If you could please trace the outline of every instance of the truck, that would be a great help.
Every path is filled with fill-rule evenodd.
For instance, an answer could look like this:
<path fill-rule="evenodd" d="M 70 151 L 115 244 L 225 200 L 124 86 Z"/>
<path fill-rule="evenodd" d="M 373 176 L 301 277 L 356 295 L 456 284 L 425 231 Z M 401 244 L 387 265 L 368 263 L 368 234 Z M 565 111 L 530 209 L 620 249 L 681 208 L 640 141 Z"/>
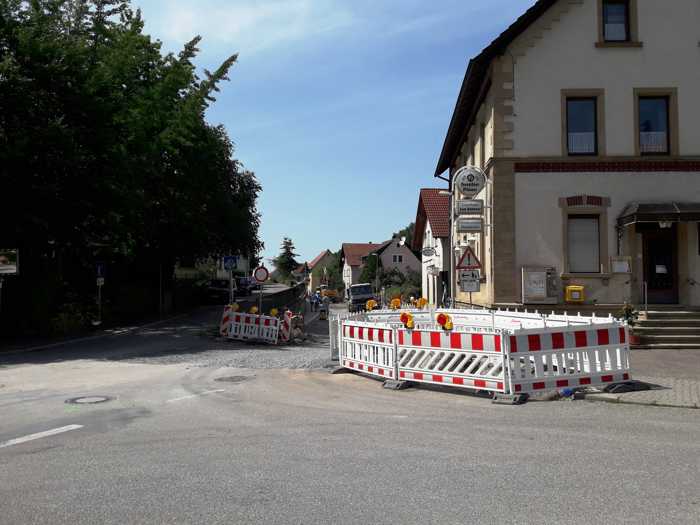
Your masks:
<path fill-rule="evenodd" d="M 336 302 L 338 299 L 338 294 L 337 290 L 328 287 L 327 285 L 323 284 L 317 290 L 322 298 L 328 298 L 332 302 Z"/>
<path fill-rule="evenodd" d="M 347 292 L 348 310 L 351 312 L 361 311 L 365 309 L 365 306 L 368 300 L 373 299 L 380 302 L 373 291 L 371 284 L 367 283 L 363 283 L 350 286 Z"/>

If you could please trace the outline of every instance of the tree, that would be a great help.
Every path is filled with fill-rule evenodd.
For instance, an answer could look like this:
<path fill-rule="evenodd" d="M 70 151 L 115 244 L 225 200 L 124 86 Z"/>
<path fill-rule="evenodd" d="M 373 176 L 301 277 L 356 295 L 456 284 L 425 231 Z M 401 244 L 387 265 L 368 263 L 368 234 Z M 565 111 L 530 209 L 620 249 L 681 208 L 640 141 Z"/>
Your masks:
<path fill-rule="evenodd" d="M 204 258 L 229 253 L 257 254 L 262 246 L 258 236 L 260 218 L 255 204 L 261 188 L 254 175 L 235 160 L 233 144 L 224 128 L 206 123 L 205 113 L 238 57 L 232 54 L 215 70 L 198 77 L 194 62 L 200 37 L 192 38 L 177 55 L 161 53 L 161 44 L 144 33 L 140 10 L 133 11 L 128 0 L 0 0 L 0 207 L 4 215 L 0 244 L 22 248 L 23 275 L 16 282 L 29 292 L 44 287 L 47 297 L 41 299 L 49 310 L 59 306 L 63 295 L 58 286 L 84 296 L 92 295 L 95 260 L 105 261 L 110 267 L 110 290 L 117 294 L 125 288 L 116 280 L 147 280 L 155 291 L 161 274 L 167 287 L 175 262 L 181 258 Z M 39 312 L 28 315 L 15 307 L 18 317 L 36 326 Z M 27 293 L 26 307 L 39 304 Z"/>
<path fill-rule="evenodd" d="M 273 259 L 273 264 L 283 279 L 289 278 L 294 270 L 299 267 L 299 263 L 294 259 L 299 255 L 294 252 L 295 248 L 293 242 L 290 238 L 284 237 L 281 246 L 281 252 L 277 257 Z"/>
<path fill-rule="evenodd" d="M 409 225 L 398 232 L 393 234 L 392 238 L 399 238 L 404 237 L 406 238 L 405 242 L 406 246 L 411 246 L 414 238 L 415 223 L 411 222 Z"/>
<path fill-rule="evenodd" d="M 373 254 L 369 254 L 363 268 L 359 278 L 359 282 L 364 283 L 370 283 L 374 284 L 378 274 L 381 270 L 381 266 L 379 262 L 379 257 Z"/>

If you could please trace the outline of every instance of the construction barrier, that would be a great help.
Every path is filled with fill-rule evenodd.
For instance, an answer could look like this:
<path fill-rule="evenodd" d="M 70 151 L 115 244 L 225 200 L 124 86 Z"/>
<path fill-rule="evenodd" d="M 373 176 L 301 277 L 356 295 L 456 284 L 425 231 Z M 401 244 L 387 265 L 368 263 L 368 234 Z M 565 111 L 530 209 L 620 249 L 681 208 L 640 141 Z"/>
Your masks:
<path fill-rule="evenodd" d="M 228 323 L 224 331 L 224 336 L 232 340 L 253 341 L 251 340 L 266 342 L 272 344 L 277 344 L 278 340 L 280 325 L 280 321 L 278 318 L 269 316 L 234 312 L 228 312 Z M 224 315 L 226 318 L 226 311 Z"/>
<path fill-rule="evenodd" d="M 474 310 L 440 310 L 403 310 L 411 315 L 413 324 L 411 330 L 400 321 L 401 311 L 379 311 L 332 317 L 330 321 L 331 355 L 337 350 L 340 366 L 381 377 L 509 394 L 526 394 L 591 386 L 600 387 L 630 379 L 629 344 L 628 326 L 609 317 L 605 318 L 559 315 L 544 315 L 537 312 L 522 312 Z M 438 314 L 447 314 L 454 326 L 450 331 L 437 324 Z"/>
<path fill-rule="evenodd" d="M 283 315 L 280 326 L 279 333 L 279 338 L 281 342 L 288 342 L 291 340 L 292 332 L 292 320 L 293 314 L 291 311 L 287 310 Z"/>

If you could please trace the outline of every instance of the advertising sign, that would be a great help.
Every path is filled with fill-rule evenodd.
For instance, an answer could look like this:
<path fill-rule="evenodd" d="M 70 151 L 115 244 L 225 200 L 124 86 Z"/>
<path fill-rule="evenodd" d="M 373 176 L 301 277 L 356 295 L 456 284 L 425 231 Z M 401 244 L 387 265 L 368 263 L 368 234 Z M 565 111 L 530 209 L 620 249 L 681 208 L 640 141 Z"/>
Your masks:
<path fill-rule="evenodd" d="M 19 275 L 19 249 L 4 249 L 0 248 L 0 275 L 4 276 L 13 275 Z"/>
<path fill-rule="evenodd" d="M 480 218 L 460 218 L 457 222 L 457 229 L 458 233 L 479 233 L 483 231 L 483 220 Z"/>
<path fill-rule="evenodd" d="M 463 195 L 467 198 L 472 198 L 482 190 L 486 183 L 486 176 L 481 169 L 474 167 L 464 167 L 456 172 L 454 179 L 456 187 L 462 195 Z"/>
<path fill-rule="evenodd" d="M 479 199 L 463 199 L 458 201 L 457 210 L 458 215 L 482 215 L 484 208 L 484 201 Z"/>

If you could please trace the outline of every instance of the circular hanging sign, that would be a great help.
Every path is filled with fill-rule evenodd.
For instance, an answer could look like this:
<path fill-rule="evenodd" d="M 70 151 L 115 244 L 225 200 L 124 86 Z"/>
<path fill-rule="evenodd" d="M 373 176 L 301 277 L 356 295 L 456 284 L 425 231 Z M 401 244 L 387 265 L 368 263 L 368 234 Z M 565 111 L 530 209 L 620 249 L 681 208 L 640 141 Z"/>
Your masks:
<path fill-rule="evenodd" d="M 258 283 L 262 283 L 266 281 L 269 277 L 269 271 L 263 266 L 256 268 L 254 272 L 253 271 L 253 276 Z"/>
<path fill-rule="evenodd" d="M 486 183 L 486 177 L 483 171 L 477 167 L 465 166 L 457 171 L 454 177 L 455 185 L 456 187 L 465 197 L 470 198 L 478 194 L 484 187 Z"/>

